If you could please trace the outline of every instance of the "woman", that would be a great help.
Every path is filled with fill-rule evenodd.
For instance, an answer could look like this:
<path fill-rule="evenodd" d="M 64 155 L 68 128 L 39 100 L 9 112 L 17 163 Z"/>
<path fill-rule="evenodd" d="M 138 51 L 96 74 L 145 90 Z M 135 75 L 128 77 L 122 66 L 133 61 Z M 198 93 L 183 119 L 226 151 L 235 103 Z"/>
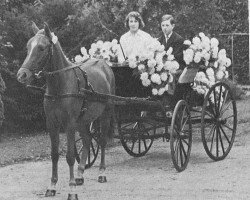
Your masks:
<path fill-rule="evenodd" d="M 120 41 L 121 46 L 123 50 L 126 59 L 127 58 L 134 57 L 140 55 L 142 51 L 146 48 L 149 42 L 152 38 L 149 34 L 140 29 L 144 27 L 144 23 L 141 16 L 138 12 L 134 11 L 131 11 L 127 16 L 125 20 L 125 27 L 130 29 L 129 30 L 129 31 L 121 36 Z"/>
<path fill-rule="evenodd" d="M 144 23 L 141 16 L 138 12 L 133 11 L 128 14 L 125 20 L 125 27 L 130 29 L 129 31 L 121 36 L 120 40 L 120 44 L 123 51 L 124 55 L 126 61 L 123 64 L 123 66 L 128 66 L 127 59 L 134 58 L 142 54 L 145 49 L 152 38 L 149 34 L 140 29 L 144 27 Z M 142 87 L 141 81 L 138 76 L 133 76 L 133 69 L 128 67 L 123 67 L 121 68 L 114 69 L 115 71 L 117 89 L 116 92 L 117 95 L 126 96 L 138 96 L 136 97 L 148 96 L 149 92 L 148 93 L 149 88 Z"/>

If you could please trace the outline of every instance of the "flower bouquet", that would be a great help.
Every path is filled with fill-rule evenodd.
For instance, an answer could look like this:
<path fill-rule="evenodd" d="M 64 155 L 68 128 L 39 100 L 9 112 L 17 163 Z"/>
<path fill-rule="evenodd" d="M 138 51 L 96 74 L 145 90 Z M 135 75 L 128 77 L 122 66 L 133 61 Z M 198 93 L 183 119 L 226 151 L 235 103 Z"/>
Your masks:
<path fill-rule="evenodd" d="M 87 51 L 85 47 L 82 47 L 81 50 L 81 54 L 83 55 L 78 55 L 75 57 L 75 61 L 78 62 L 82 62 L 88 58 L 90 57 L 91 58 L 104 59 L 110 65 L 112 65 L 112 62 L 116 63 L 118 62 L 122 62 L 123 56 L 121 48 L 116 39 L 114 39 L 110 42 L 111 41 L 106 41 L 104 42 L 100 40 L 95 43 L 91 44 L 91 47 L 87 53 Z"/>
<path fill-rule="evenodd" d="M 152 88 L 152 95 L 163 95 L 164 92 L 169 90 L 169 84 L 173 82 L 173 74 L 179 69 L 179 65 L 172 54 L 173 49 L 171 47 L 166 51 L 164 50 L 164 46 L 160 44 L 160 43 L 157 39 L 153 39 L 149 44 L 145 50 L 138 55 L 134 55 L 128 58 L 129 67 L 135 69 L 138 73 L 143 86 Z"/>
<path fill-rule="evenodd" d="M 199 33 L 199 36 L 193 37 L 192 42 L 189 40 L 185 40 L 183 43 L 189 47 L 183 52 L 184 56 L 184 60 L 188 67 L 197 67 L 201 70 L 196 74 L 194 80 L 193 88 L 197 93 L 205 96 L 208 92 L 209 88 L 217 82 L 227 79 L 229 75 L 227 69 L 231 65 L 231 61 L 226 55 L 226 50 L 224 49 L 219 50 L 219 42 L 216 38 L 212 38 L 206 37 L 204 33 Z"/>

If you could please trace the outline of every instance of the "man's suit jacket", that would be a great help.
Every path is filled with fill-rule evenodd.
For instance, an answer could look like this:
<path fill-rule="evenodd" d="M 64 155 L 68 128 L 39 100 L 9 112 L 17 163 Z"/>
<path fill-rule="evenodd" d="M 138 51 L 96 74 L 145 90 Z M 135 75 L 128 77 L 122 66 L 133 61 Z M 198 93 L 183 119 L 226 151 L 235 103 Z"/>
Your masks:
<path fill-rule="evenodd" d="M 161 44 L 165 46 L 165 50 L 167 51 L 171 46 L 173 48 L 173 52 L 172 53 L 179 64 L 180 66 L 179 70 L 180 69 L 184 69 L 186 65 L 184 60 L 183 59 L 183 50 L 185 50 L 185 45 L 183 44 L 184 40 L 180 35 L 175 32 L 172 32 L 172 34 L 168 40 L 167 39 L 167 44 L 165 37 L 163 33 L 161 35 L 158 39 Z"/>

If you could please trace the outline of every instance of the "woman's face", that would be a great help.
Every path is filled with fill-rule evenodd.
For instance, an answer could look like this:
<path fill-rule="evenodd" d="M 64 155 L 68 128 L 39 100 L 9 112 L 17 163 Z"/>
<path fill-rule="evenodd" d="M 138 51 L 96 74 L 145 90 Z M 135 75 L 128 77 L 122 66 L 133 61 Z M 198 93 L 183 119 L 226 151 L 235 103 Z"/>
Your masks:
<path fill-rule="evenodd" d="M 129 21 L 128 22 L 129 28 L 131 32 L 135 32 L 138 31 L 139 27 L 139 21 L 137 20 L 133 17 L 129 17 Z"/>
<path fill-rule="evenodd" d="M 162 22 L 161 23 L 161 28 L 163 32 L 165 35 L 169 35 L 172 31 L 174 27 L 174 24 L 171 24 L 170 20 L 166 20 Z"/>

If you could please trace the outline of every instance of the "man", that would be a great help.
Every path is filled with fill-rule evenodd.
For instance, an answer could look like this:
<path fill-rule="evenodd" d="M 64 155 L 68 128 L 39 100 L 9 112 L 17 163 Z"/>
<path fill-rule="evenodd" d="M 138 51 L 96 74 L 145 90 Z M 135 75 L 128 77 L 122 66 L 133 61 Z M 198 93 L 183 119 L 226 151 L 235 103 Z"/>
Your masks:
<path fill-rule="evenodd" d="M 173 31 L 173 30 L 175 26 L 175 21 L 172 15 L 163 15 L 161 19 L 161 27 L 162 33 L 159 39 L 158 39 L 160 43 L 164 45 L 166 51 L 171 47 L 173 48 L 173 52 L 172 53 L 179 64 L 180 65 L 180 69 L 184 69 L 185 65 L 185 61 L 183 59 L 183 50 L 185 50 L 184 39 L 184 38 L 177 33 Z"/>
<path fill-rule="evenodd" d="M 184 46 L 184 38 L 174 31 L 175 25 L 175 21 L 172 15 L 167 14 L 161 17 L 161 28 L 162 32 L 161 35 L 158 39 L 161 44 L 165 46 L 165 50 L 167 51 L 171 46 L 173 50 L 172 53 L 179 64 L 179 71 L 178 73 L 174 75 L 176 80 L 182 71 L 186 66 L 185 62 L 183 58 L 183 50 L 187 49 L 185 44 Z M 190 84 L 188 81 L 184 81 L 184 83 L 177 83 L 175 86 L 175 80 L 172 86 L 168 92 L 169 94 L 173 95 L 170 99 L 170 106 L 173 110 L 177 102 L 181 99 L 183 99 L 186 94 L 186 93 L 190 88 Z"/>

